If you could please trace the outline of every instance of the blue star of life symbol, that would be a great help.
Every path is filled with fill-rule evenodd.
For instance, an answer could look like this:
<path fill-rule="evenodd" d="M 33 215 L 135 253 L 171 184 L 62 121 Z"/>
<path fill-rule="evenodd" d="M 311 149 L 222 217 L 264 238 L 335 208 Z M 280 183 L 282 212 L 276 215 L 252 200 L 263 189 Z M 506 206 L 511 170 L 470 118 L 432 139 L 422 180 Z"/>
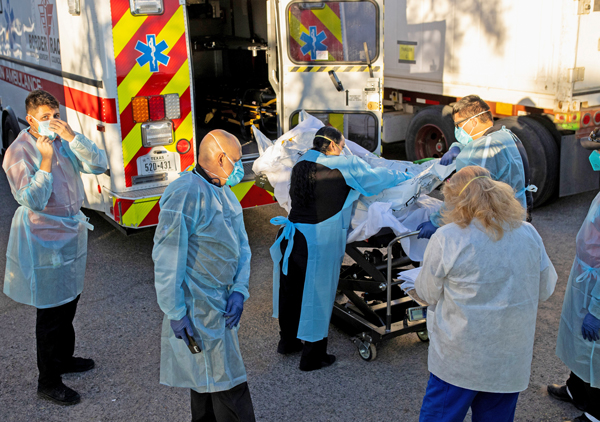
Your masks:
<path fill-rule="evenodd" d="M 301 47 L 301 51 L 304 56 L 310 53 L 312 61 L 316 59 L 316 51 L 326 51 L 327 47 L 322 42 L 327 39 L 327 35 L 322 31 L 317 35 L 317 26 L 309 26 L 309 35 L 303 31 L 299 39 L 307 44 Z"/>
<path fill-rule="evenodd" d="M 154 34 L 146 34 L 146 44 L 138 40 L 138 41 L 134 49 L 142 53 L 136 60 L 139 66 L 142 67 L 147 63 L 149 63 L 150 72 L 159 72 L 159 63 L 165 66 L 169 64 L 170 57 L 162 52 L 168 48 L 167 44 L 163 39 L 157 46 L 156 42 L 156 38 Z"/>

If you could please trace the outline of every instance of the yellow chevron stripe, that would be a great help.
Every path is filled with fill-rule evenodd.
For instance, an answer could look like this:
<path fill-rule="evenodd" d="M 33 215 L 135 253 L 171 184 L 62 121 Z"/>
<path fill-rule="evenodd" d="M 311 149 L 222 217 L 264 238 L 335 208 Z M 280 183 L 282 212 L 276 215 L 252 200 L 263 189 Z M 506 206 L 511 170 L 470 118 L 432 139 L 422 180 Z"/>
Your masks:
<path fill-rule="evenodd" d="M 325 6 L 322 10 L 313 9 L 312 12 L 328 29 L 337 39 L 341 43 L 343 44 L 342 35 L 341 20 L 329 6 Z"/>
<path fill-rule="evenodd" d="M 161 93 L 162 95 L 172 93 L 177 93 L 180 97 L 190 85 L 189 70 L 189 63 L 187 59 L 165 87 Z"/>
<path fill-rule="evenodd" d="M 128 10 L 124 14 L 113 28 L 114 57 L 117 58 L 123 49 L 147 18 L 147 15 L 143 15 L 134 16 Z"/>
<path fill-rule="evenodd" d="M 303 46 L 305 43 L 301 41 L 300 37 L 303 32 L 309 33 L 308 29 L 289 11 L 289 32 L 292 37 L 299 45 Z"/>
<path fill-rule="evenodd" d="M 138 226 L 150 212 L 155 205 L 160 199 L 160 196 L 156 196 L 158 197 L 146 198 L 135 201 L 124 214 L 122 219 L 121 224 L 127 226 Z"/>
<path fill-rule="evenodd" d="M 235 195 L 239 202 L 240 201 L 241 201 L 249 191 L 254 184 L 253 180 L 248 182 L 246 182 L 240 183 L 231 188 L 232 191 Z"/>
<path fill-rule="evenodd" d="M 137 152 L 141 147 L 141 123 L 136 123 L 135 125 L 128 134 L 122 143 L 124 166 L 127 166 L 131 160 Z"/>
<path fill-rule="evenodd" d="M 152 75 L 147 64 L 142 68 L 136 63 L 133 68 L 121 83 L 118 88 L 119 108 L 121 114 L 129 104 L 131 100 L 142 88 Z M 158 35 L 156 36 L 157 44 L 164 39 L 169 47 L 163 52 L 167 55 L 171 49 L 184 34 L 185 30 L 183 22 L 183 7 L 180 6 Z"/>

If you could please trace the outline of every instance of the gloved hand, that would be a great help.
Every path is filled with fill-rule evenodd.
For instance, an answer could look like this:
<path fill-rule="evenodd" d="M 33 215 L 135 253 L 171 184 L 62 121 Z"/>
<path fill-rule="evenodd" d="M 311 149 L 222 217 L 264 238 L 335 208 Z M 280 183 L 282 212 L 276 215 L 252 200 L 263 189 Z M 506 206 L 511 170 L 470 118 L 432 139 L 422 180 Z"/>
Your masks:
<path fill-rule="evenodd" d="M 600 332 L 600 320 L 590 313 L 588 313 L 584 318 L 582 326 L 582 332 L 583 338 L 589 341 L 596 341 L 600 339 L 599 330 Z"/>
<path fill-rule="evenodd" d="M 189 347 L 189 341 L 186 335 L 186 331 L 190 337 L 193 337 L 193 332 L 191 323 L 187 315 L 180 320 L 170 320 L 170 324 L 173 331 L 177 339 L 183 339 Z"/>
<path fill-rule="evenodd" d="M 417 235 L 417 239 L 419 239 L 423 238 L 428 239 L 436 232 L 438 228 L 430 221 L 427 221 L 422 223 L 416 228 L 421 232 Z"/>
<path fill-rule="evenodd" d="M 459 154 L 461 152 L 460 148 L 459 148 L 455 146 L 451 148 L 450 148 L 443 156 L 440 161 L 440 164 L 446 166 L 450 165 Z"/>
<path fill-rule="evenodd" d="M 240 320 L 243 311 L 244 297 L 241 293 L 237 292 L 232 292 L 227 301 L 226 312 L 224 316 L 227 320 L 226 324 L 227 328 L 231 328 L 237 326 Z"/>

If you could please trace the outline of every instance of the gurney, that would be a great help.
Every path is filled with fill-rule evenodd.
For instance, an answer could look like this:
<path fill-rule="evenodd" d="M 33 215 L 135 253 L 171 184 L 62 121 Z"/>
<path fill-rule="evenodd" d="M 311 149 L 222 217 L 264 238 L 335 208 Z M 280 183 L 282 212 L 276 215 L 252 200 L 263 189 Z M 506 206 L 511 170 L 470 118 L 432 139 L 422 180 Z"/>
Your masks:
<path fill-rule="evenodd" d="M 348 243 L 346 247 L 346 253 L 354 262 L 348 265 L 342 265 L 338 287 L 338 295 L 334 304 L 331 323 L 351 335 L 353 343 L 357 346 L 360 357 L 368 362 L 376 358 L 378 345 L 384 340 L 415 332 L 421 341 L 428 341 L 425 316 L 426 304 L 412 291 L 410 296 L 399 287 L 403 281 L 395 278 L 398 273 L 420 265 L 412 261 L 403 250 L 400 241 L 417 235 L 417 231 L 397 236 L 389 229 L 384 228 L 377 234 L 365 240 Z M 385 248 L 385 255 L 380 249 Z"/>

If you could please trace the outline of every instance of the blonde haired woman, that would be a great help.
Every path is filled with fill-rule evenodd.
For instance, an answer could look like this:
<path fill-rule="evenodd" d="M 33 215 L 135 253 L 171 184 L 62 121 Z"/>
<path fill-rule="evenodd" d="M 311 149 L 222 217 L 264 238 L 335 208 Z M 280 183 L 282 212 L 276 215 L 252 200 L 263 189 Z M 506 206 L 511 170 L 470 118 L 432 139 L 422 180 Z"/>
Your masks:
<path fill-rule="evenodd" d="M 430 376 L 420 415 L 420 422 L 462 422 L 471 407 L 473 422 L 513 422 L 519 392 L 527 389 L 530 373 L 538 302 L 547 300 L 553 292 L 558 276 L 546 253 L 541 237 L 531 224 L 524 222 L 526 211 L 514 197 L 514 191 L 509 185 L 492 180 L 487 169 L 470 165 L 456 173 L 445 185 L 443 189 L 447 209 L 442 215 L 445 225 L 432 236 L 425 253 L 423 268 L 415 283 L 417 294 L 430 304 L 427 315 L 427 323 L 430 339 L 428 362 Z"/>

